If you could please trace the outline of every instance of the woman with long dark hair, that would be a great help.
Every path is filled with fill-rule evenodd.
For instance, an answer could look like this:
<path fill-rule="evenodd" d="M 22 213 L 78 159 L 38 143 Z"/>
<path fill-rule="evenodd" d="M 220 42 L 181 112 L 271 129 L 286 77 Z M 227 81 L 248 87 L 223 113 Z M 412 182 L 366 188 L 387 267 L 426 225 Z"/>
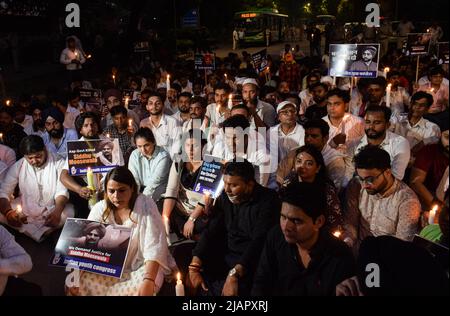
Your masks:
<path fill-rule="evenodd" d="M 71 294 L 87 296 L 103 296 L 107 295 L 118 296 L 152 296 L 157 294 L 163 283 L 165 275 L 169 275 L 176 267 L 175 261 L 169 252 L 162 219 L 153 200 L 147 196 L 139 194 L 137 185 L 131 172 L 125 167 L 119 167 L 112 170 L 107 174 L 104 184 L 105 198 L 94 206 L 88 218 L 90 220 L 108 224 L 133 228 L 126 262 L 124 268 L 124 272 L 121 279 L 114 278 L 86 272 L 81 272 L 80 285 L 76 290 L 70 289 Z"/>
<path fill-rule="evenodd" d="M 320 151 L 312 145 L 307 145 L 297 149 L 294 164 L 294 169 L 286 178 L 282 186 L 281 190 L 289 184 L 296 181 L 304 183 L 306 188 L 306 186 L 310 186 L 322 192 L 327 205 L 327 222 L 326 226 L 332 231 L 338 230 L 341 231 L 342 219 L 343 216 L 340 203 L 336 189 L 332 181 L 328 177 L 323 157 Z"/>

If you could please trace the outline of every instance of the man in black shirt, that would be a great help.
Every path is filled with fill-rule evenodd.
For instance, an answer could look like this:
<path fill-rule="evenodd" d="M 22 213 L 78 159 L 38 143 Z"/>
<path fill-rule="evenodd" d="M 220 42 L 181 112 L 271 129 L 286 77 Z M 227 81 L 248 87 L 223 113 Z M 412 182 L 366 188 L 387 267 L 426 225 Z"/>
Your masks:
<path fill-rule="evenodd" d="M 193 252 L 193 258 L 189 266 L 188 287 L 195 290 L 201 287 L 210 295 L 218 296 L 222 295 L 226 296 L 249 295 L 253 277 L 268 231 L 275 225 L 279 215 L 280 203 L 275 191 L 263 187 L 256 183 L 254 169 L 250 163 L 246 160 L 242 162 L 230 162 L 225 165 L 224 172 L 224 191 L 217 200 L 213 209 L 209 224 L 202 234 L 199 242 Z"/>
<path fill-rule="evenodd" d="M 310 89 L 312 92 L 314 104 L 310 106 L 306 109 L 305 116 L 308 120 L 317 119 L 321 119 L 328 115 L 327 108 L 328 99 L 327 98 L 327 94 L 329 89 L 326 83 L 317 82 L 312 85 Z"/>
<path fill-rule="evenodd" d="M 7 146 L 13 149 L 16 154 L 17 160 L 23 157 L 18 148 L 21 140 L 27 136 L 22 126 L 14 122 L 15 114 L 15 108 L 6 106 L 4 107 L 0 107 L 0 133 L 2 133 L 2 139 L 0 139 L 0 143 L 2 143 Z"/>
<path fill-rule="evenodd" d="M 258 296 L 328 296 L 335 295 L 336 286 L 344 280 L 354 275 L 355 271 L 354 259 L 350 249 L 341 241 L 322 229 L 325 223 L 324 211 L 326 206 L 324 197 L 312 190 L 308 190 L 297 182 L 289 185 L 281 191 L 282 206 L 280 220 L 280 225 L 275 226 L 269 234 L 255 276 L 251 295 Z"/>

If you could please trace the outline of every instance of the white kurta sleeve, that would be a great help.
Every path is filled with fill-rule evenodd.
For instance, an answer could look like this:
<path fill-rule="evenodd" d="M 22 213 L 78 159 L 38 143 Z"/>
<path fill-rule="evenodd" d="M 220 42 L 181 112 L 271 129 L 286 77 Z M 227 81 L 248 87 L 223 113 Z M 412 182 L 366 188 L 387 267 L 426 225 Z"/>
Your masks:
<path fill-rule="evenodd" d="M 0 185 L 0 198 L 4 198 L 9 200 L 11 195 L 12 195 L 19 180 L 19 174 L 20 168 L 23 163 L 23 159 L 22 159 L 17 162 L 17 163 L 10 167 L 3 182 Z"/>

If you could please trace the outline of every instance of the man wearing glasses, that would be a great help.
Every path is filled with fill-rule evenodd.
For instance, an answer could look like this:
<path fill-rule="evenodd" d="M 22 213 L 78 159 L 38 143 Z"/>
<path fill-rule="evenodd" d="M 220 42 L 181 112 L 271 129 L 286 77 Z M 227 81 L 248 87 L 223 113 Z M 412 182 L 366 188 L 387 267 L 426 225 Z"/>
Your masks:
<path fill-rule="evenodd" d="M 349 243 L 356 247 L 368 236 L 376 236 L 388 235 L 409 241 L 417 232 L 420 213 L 420 203 L 416 195 L 406 184 L 395 178 L 391 170 L 391 160 L 389 154 L 383 149 L 367 145 L 355 158 L 356 177 L 362 186 L 359 192 L 354 190 L 348 196 L 345 202 L 347 210 L 345 221 L 345 228 Z"/>

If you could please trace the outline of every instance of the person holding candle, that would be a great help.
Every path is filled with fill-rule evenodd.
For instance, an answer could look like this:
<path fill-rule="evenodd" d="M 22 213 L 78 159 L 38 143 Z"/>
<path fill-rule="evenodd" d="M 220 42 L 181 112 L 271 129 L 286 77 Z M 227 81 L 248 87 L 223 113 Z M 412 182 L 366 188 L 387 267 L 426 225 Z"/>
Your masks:
<path fill-rule="evenodd" d="M 345 210 L 344 228 L 350 244 L 358 250 L 361 241 L 368 236 L 378 236 L 387 235 L 396 237 L 404 240 L 411 241 L 417 232 L 421 210 L 420 203 L 415 194 L 406 184 L 396 178 L 391 169 L 391 158 L 385 150 L 372 146 L 367 146 L 354 158 L 357 178 L 361 188 L 349 189 L 345 198 Z"/>
<path fill-rule="evenodd" d="M 387 76 L 388 83 L 391 84 L 390 101 L 390 107 L 394 115 L 397 115 L 403 113 L 410 108 L 410 96 L 406 89 L 401 86 L 401 76 L 399 71 L 393 70 L 388 73 Z M 386 96 L 387 99 L 387 93 Z"/>
<path fill-rule="evenodd" d="M 109 138 L 118 139 L 121 151 L 123 155 L 123 159 L 127 161 L 132 152 L 135 148 L 133 137 L 134 132 L 138 129 L 137 125 L 133 119 L 129 118 L 128 114 L 131 113 L 125 107 L 121 106 L 116 106 L 110 109 L 110 115 L 112 119 L 112 124 L 106 127 L 103 132 L 103 136 L 109 134 Z M 129 124 L 131 119 L 131 125 Z"/>
<path fill-rule="evenodd" d="M 71 83 L 73 78 L 77 72 L 81 71 L 83 65 L 86 61 L 83 53 L 77 48 L 76 39 L 70 36 L 67 40 L 67 47 L 61 52 L 60 59 L 60 63 L 64 65 L 67 71 L 68 75 L 68 82 Z"/>
<path fill-rule="evenodd" d="M 356 273 L 356 263 L 350 249 L 345 243 L 334 236 L 324 228 L 326 221 L 326 207 L 322 193 L 317 191 L 312 186 L 308 189 L 299 182 L 294 182 L 285 187 L 281 194 L 282 205 L 279 225 L 275 226 L 269 233 L 262 253 L 253 283 L 251 295 L 256 296 L 333 296 L 337 285 Z"/>
<path fill-rule="evenodd" d="M 418 196 L 422 203 L 424 210 L 429 210 L 436 204 L 442 208 L 443 201 L 438 199 L 435 193 L 441 181 L 443 175 L 449 164 L 449 123 L 448 122 L 441 127 L 442 133 L 439 144 L 431 144 L 421 149 L 417 154 L 415 162 L 411 172 L 410 181 L 410 186 Z"/>
<path fill-rule="evenodd" d="M 180 237 L 193 238 L 197 238 L 206 226 L 208 219 L 205 209 L 211 201 L 201 194 L 194 191 L 194 186 L 203 162 L 203 154 L 206 147 L 206 138 L 202 131 L 193 129 L 186 132 L 183 136 L 184 143 L 183 152 L 187 159 L 182 161 L 174 161 L 171 166 L 166 191 L 164 195 L 164 200 L 162 208 L 162 215 L 170 220 L 170 224 L 174 232 Z"/>
<path fill-rule="evenodd" d="M 276 125 L 277 113 L 273 106 L 259 99 L 258 95 L 259 93 L 259 86 L 255 79 L 251 78 L 248 78 L 244 80 L 242 87 L 242 94 L 243 102 L 250 110 L 251 118 L 250 122 L 251 128 L 256 128 L 261 127 L 270 128 Z"/>
<path fill-rule="evenodd" d="M 417 154 L 424 146 L 438 143 L 441 136 L 439 126 L 424 118 L 425 113 L 426 114 L 433 103 L 433 96 L 427 93 L 421 91 L 414 94 L 411 99 L 410 111 L 407 116 L 402 116 L 402 117 L 394 115 L 391 118 L 391 131 L 406 138 L 410 144 L 411 150 L 411 156 L 415 158 Z M 414 161 L 412 158 L 412 164 Z"/>
<path fill-rule="evenodd" d="M 116 89 L 108 89 L 104 94 L 105 105 L 102 110 L 102 114 L 101 127 L 104 129 L 114 124 L 114 120 L 111 114 L 112 107 L 121 106 L 122 95 L 120 91 Z M 139 115 L 135 112 L 127 109 L 126 117 L 132 119 L 138 125 L 140 121 Z M 122 149 L 124 153 L 127 152 Z"/>
<path fill-rule="evenodd" d="M 104 183 L 105 199 L 95 205 L 89 215 L 88 220 L 133 228 L 129 249 L 122 278 L 118 279 L 82 271 L 78 288 L 73 287 L 67 289 L 68 294 L 83 296 L 154 296 L 159 292 L 166 276 L 170 276 L 173 270 L 177 270 L 175 262 L 169 251 L 165 236 L 162 220 L 155 203 L 150 197 L 139 194 L 137 185 L 131 172 L 125 167 L 119 167 L 110 171 L 107 175 Z"/>
<path fill-rule="evenodd" d="M 280 201 L 275 191 L 261 186 L 256 183 L 254 169 L 251 163 L 245 160 L 241 162 L 228 162 L 224 168 L 224 191 L 217 199 L 211 211 L 211 218 L 193 252 L 193 257 L 189 266 L 189 273 L 187 277 L 187 286 L 194 293 L 201 289 L 209 295 L 218 296 L 244 296 L 249 295 L 252 287 L 254 274 L 258 264 L 258 258 L 263 248 L 268 231 L 276 225 L 281 205 Z"/>
<path fill-rule="evenodd" d="M 214 87 L 214 95 L 215 103 L 209 104 L 206 109 L 205 120 L 205 126 L 208 127 L 218 128 L 220 124 L 228 118 L 230 114 L 230 110 L 227 106 L 227 99 L 231 91 L 230 87 L 225 84 L 220 83 Z"/>
<path fill-rule="evenodd" d="M 358 113 L 360 117 L 364 117 L 367 109 L 370 106 L 386 106 L 386 102 L 387 82 L 384 77 L 376 77 L 378 78 L 369 79 L 367 80 L 365 90 L 364 89 L 363 101 L 359 109 L 359 113 Z M 390 89 L 392 90 L 392 84 Z"/>
<path fill-rule="evenodd" d="M 44 237 L 54 230 L 63 226 L 66 218 L 74 216 L 73 206 L 67 203 L 69 195 L 67 190 L 59 180 L 64 161 L 46 150 L 43 139 L 36 135 L 32 135 L 23 139 L 19 147 L 24 157 L 10 168 L 5 179 L 0 188 L 0 222 L 7 224 L 37 241 L 41 241 Z M 11 197 L 17 184 L 22 195 L 12 201 Z M 17 210 L 19 206 L 23 209 L 20 215 Z"/>
<path fill-rule="evenodd" d="M 425 84 L 419 86 L 418 91 L 423 91 L 433 94 L 434 101 L 429 111 L 430 114 L 437 115 L 447 109 L 448 109 L 449 97 L 449 86 L 444 84 L 443 80 L 446 75 L 444 71 L 441 66 L 437 66 L 430 69 L 428 73 L 428 78 L 429 82 Z"/>

